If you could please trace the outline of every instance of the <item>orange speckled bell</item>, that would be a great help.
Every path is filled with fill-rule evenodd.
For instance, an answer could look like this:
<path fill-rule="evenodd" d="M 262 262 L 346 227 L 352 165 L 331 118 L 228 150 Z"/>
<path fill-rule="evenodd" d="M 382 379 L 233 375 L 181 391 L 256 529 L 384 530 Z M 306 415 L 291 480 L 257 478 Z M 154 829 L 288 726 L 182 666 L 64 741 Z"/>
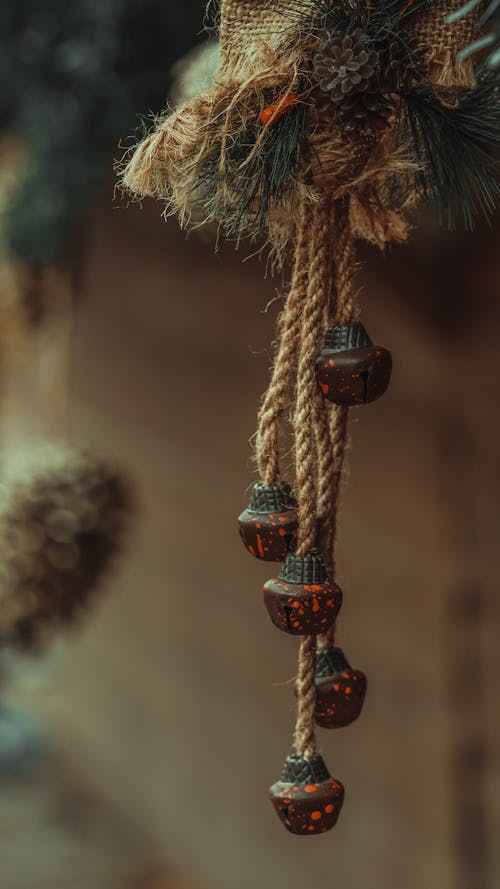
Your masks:
<path fill-rule="evenodd" d="M 316 375 L 318 383 L 325 398 L 338 405 L 353 406 L 371 402 L 381 397 L 387 389 L 390 381 L 392 369 L 392 354 L 385 348 L 374 346 L 363 325 L 356 322 L 340 326 L 329 327 L 326 332 L 324 348 L 316 361 Z"/>
<path fill-rule="evenodd" d="M 296 835 L 308 836 L 324 833 L 335 826 L 344 800 L 344 789 L 342 784 L 331 776 L 321 756 L 316 755 L 308 759 L 298 756 L 289 756 L 285 763 L 281 779 L 270 788 L 270 798 L 275 810 L 286 829 Z"/>
<path fill-rule="evenodd" d="M 284 632 L 294 635 L 316 635 L 324 632 L 334 623 L 342 603 L 342 592 L 336 584 L 329 581 L 322 556 L 314 554 L 299 556 L 290 554 L 286 557 L 279 576 L 268 581 L 264 587 L 264 598 L 266 607 L 273 623 Z"/>
<path fill-rule="evenodd" d="M 341 649 L 337 647 L 331 647 L 325 650 L 317 652 L 316 669 L 316 705 L 315 716 L 317 724 L 326 729 L 338 728 L 348 726 L 358 718 L 361 712 L 366 695 L 367 681 L 365 674 L 361 671 L 352 669 Z"/>
<path fill-rule="evenodd" d="M 287 484 L 264 485 L 258 482 L 253 488 L 248 508 L 239 517 L 239 533 L 246 548 L 254 557 L 267 561 L 282 561 L 295 544 L 297 532 L 297 520 L 296 503 Z"/>

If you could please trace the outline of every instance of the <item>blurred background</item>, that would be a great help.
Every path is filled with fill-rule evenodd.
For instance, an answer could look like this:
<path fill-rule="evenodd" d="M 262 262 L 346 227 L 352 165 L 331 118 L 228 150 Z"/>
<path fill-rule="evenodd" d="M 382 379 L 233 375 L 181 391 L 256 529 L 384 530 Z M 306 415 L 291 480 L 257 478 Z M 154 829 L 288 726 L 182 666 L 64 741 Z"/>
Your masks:
<path fill-rule="evenodd" d="M 113 162 L 147 115 L 164 108 L 173 77 L 182 93 L 183 69 L 171 67 L 204 39 L 202 2 L 152 0 L 3 0 L 0 11 L 0 221 L 2 241 L 0 272 L 0 417 L 4 468 L 20 446 L 64 437 L 124 468 L 137 504 L 134 528 L 96 604 L 78 630 L 27 656 L 9 652 L 0 671 L 3 711 L 17 716 L 0 725 L 0 821 L 3 889 L 318 889 L 328 885 L 351 889 L 496 889 L 500 880 L 500 766 L 498 550 L 500 485 L 499 219 L 470 233 L 440 231 L 423 212 L 410 244 L 382 256 L 366 248 L 360 283 L 367 327 L 374 339 L 392 350 L 396 374 L 384 400 L 353 413 L 349 474 L 341 511 L 338 579 L 345 592 L 339 639 L 350 661 L 369 675 L 369 695 L 360 721 L 344 731 L 320 734 L 326 760 L 348 789 L 344 811 L 335 831 L 306 843 L 283 832 L 267 800 L 267 788 L 279 775 L 293 725 L 296 642 L 274 630 L 262 607 L 261 589 L 270 569 L 249 559 L 238 540 L 235 518 L 246 504 L 253 475 L 249 440 L 254 431 L 257 403 L 267 382 L 275 320 L 286 279 L 269 279 L 251 246 L 223 245 L 216 254 L 210 232 L 184 234 L 151 202 L 129 207 L 114 191 Z"/>

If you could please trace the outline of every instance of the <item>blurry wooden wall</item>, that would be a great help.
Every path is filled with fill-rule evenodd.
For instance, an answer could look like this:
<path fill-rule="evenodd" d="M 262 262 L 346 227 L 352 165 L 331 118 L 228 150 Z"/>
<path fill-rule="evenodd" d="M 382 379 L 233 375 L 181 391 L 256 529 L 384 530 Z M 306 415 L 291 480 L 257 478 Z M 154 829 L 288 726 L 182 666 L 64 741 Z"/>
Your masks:
<path fill-rule="evenodd" d="M 270 571 L 244 554 L 234 520 L 245 503 L 252 473 L 249 439 L 254 430 L 257 402 L 266 383 L 277 303 L 263 312 L 280 282 L 263 279 L 263 266 L 225 247 L 216 257 L 211 244 L 180 234 L 174 221 L 163 223 L 158 207 L 100 210 L 92 221 L 77 319 L 72 391 L 73 438 L 114 458 L 133 473 L 141 508 L 133 545 L 83 634 L 68 646 L 64 666 L 38 703 L 79 772 L 157 844 L 162 855 L 200 889 L 316 889 L 333 884 L 344 889 L 495 889 L 500 873 L 496 836 L 500 804 L 498 672 L 499 393 L 500 378 L 498 286 L 500 267 L 493 233 L 459 241 L 425 230 L 413 246 L 383 260 L 370 252 L 362 299 L 371 336 L 394 351 L 395 371 L 392 389 L 382 401 L 354 413 L 349 481 L 342 507 L 338 579 L 346 592 L 339 636 L 350 660 L 369 674 L 370 686 L 365 712 L 356 726 L 319 737 L 327 762 L 348 788 L 344 811 L 335 832 L 306 842 L 284 833 L 267 801 L 267 787 L 278 777 L 291 737 L 294 702 L 292 685 L 298 645 L 272 628 L 262 604 L 261 587 Z"/>

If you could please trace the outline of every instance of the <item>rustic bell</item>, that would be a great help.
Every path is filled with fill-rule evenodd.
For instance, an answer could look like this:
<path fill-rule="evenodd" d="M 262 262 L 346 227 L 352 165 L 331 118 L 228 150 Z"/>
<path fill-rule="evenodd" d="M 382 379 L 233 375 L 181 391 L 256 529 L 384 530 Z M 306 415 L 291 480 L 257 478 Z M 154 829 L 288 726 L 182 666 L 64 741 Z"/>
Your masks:
<path fill-rule="evenodd" d="M 249 506 L 239 517 L 239 533 L 246 548 L 254 557 L 267 561 L 282 561 L 295 543 L 297 532 L 297 504 L 291 493 L 289 485 L 285 484 L 264 485 L 258 482 L 252 490 Z"/>
<path fill-rule="evenodd" d="M 324 348 L 316 361 L 316 377 L 323 395 L 330 401 L 338 405 L 351 406 L 372 402 L 382 396 L 388 388 L 392 370 L 392 354 L 385 348 L 374 346 L 363 325 L 359 323 L 351 323 L 341 326 L 329 327 L 326 332 Z"/>
<path fill-rule="evenodd" d="M 308 759 L 298 756 L 289 756 L 285 763 L 281 779 L 270 788 L 270 797 L 275 810 L 286 829 L 296 835 L 313 835 L 323 833 L 335 826 L 344 800 L 344 789 L 341 783 L 331 777 L 321 755 L 316 755 Z"/>
<path fill-rule="evenodd" d="M 316 635 L 324 632 L 334 623 L 342 603 L 342 592 L 336 584 L 329 581 L 322 556 L 314 554 L 299 556 L 290 554 L 286 557 L 279 576 L 268 581 L 264 587 L 264 598 L 266 607 L 273 623 L 284 632 L 294 635 Z"/>
<path fill-rule="evenodd" d="M 367 679 L 363 672 L 352 669 L 341 649 L 337 647 L 331 647 L 325 650 L 317 652 L 316 667 L 316 705 L 315 716 L 317 724 L 326 729 L 338 728 L 347 726 L 356 720 L 360 715 L 366 694 L 367 686 Z"/>

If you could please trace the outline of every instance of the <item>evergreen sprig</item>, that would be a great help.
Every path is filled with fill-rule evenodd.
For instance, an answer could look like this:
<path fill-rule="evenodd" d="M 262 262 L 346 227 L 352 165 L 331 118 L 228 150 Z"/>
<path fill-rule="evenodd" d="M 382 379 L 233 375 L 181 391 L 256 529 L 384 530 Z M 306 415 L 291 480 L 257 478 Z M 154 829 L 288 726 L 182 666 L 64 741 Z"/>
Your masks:
<path fill-rule="evenodd" d="M 404 127 L 408 127 L 413 140 L 415 155 L 420 167 L 411 184 L 422 199 L 435 205 L 439 222 L 453 229 L 461 217 L 467 228 L 471 229 L 478 214 L 490 219 L 500 198 L 500 84 L 492 72 L 484 72 L 479 76 L 478 87 L 463 92 L 460 98 L 450 96 L 448 101 L 429 86 L 421 85 L 412 90 L 406 98 Z"/>
<path fill-rule="evenodd" d="M 263 229 L 271 205 L 278 206 L 293 181 L 294 173 L 303 159 L 306 150 L 304 132 L 306 106 L 304 102 L 299 102 L 264 131 L 258 120 L 249 124 L 246 129 L 237 134 L 228 146 L 225 158 L 226 172 L 225 177 L 231 188 L 231 192 L 221 196 L 219 167 L 220 161 L 220 146 L 215 144 L 212 151 L 208 153 L 199 169 L 193 196 L 209 218 L 223 218 L 228 221 L 224 230 L 229 238 L 251 237 Z M 268 100 L 270 105 L 280 97 L 276 94 L 269 93 Z"/>

